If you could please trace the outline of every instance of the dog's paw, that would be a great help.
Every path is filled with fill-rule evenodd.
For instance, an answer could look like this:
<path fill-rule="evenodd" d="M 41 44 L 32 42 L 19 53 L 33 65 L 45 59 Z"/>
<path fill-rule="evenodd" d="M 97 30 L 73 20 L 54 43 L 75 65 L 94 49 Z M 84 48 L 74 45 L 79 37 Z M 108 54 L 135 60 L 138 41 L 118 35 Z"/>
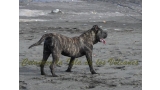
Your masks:
<path fill-rule="evenodd" d="M 66 72 L 73 72 L 71 70 L 67 69 Z"/>
<path fill-rule="evenodd" d="M 53 73 L 52 77 L 58 77 L 58 75 L 54 74 Z"/>
<path fill-rule="evenodd" d="M 93 74 L 99 74 L 94 71 L 90 72 Z"/>
<path fill-rule="evenodd" d="M 41 75 L 47 75 L 45 73 L 41 73 Z"/>

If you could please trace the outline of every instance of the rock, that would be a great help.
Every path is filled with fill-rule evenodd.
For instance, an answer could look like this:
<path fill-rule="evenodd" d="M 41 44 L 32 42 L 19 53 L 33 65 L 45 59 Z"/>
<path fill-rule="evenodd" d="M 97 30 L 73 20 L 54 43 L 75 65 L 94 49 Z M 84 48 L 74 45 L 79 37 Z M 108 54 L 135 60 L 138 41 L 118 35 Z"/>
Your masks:
<path fill-rule="evenodd" d="M 54 9 L 56 10 L 52 10 L 51 13 L 61 13 L 63 12 L 59 9 Z"/>

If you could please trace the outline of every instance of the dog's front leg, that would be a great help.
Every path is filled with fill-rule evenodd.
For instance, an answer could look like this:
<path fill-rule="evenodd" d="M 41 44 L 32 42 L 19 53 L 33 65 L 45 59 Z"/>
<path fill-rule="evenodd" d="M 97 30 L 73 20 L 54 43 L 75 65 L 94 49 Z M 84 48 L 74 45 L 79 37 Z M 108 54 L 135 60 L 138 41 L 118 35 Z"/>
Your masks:
<path fill-rule="evenodd" d="M 68 68 L 66 71 L 67 72 L 71 72 L 72 67 L 75 59 L 74 57 L 71 57 Z"/>
<path fill-rule="evenodd" d="M 92 61 L 92 52 L 88 52 L 87 51 L 86 56 L 90 70 L 91 73 L 93 74 L 97 74 L 93 68 Z"/>

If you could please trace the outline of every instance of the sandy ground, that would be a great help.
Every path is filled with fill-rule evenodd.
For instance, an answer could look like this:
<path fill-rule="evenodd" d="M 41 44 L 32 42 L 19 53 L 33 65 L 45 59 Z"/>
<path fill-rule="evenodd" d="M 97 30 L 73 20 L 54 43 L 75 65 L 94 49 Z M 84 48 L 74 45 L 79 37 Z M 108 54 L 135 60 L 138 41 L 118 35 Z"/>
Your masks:
<path fill-rule="evenodd" d="M 20 41 L 19 49 L 20 47 L 19 56 L 19 86 L 20 90 L 81 90 L 85 90 L 89 89 L 94 90 L 142 90 L 142 17 L 142 9 L 140 4 L 125 2 L 121 3 L 96 1 L 92 2 L 91 0 L 87 1 L 73 0 L 75 1 L 67 2 L 70 0 L 60 0 L 64 2 L 54 1 L 56 2 L 40 2 L 20 3 L 19 8 L 19 43 Z M 29 46 L 39 40 L 43 34 L 53 32 L 59 33 L 65 35 L 69 37 L 80 35 L 84 31 L 89 30 L 92 26 L 98 24 L 103 30 L 108 31 L 108 36 L 106 40 L 107 44 L 105 45 L 101 43 L 94 45 L 93 56 L 93 61 L 94 69 L 100 74 L 91 75 L 88 65 L 86 65 L 86 57 L 81 57 L 77 59 L 71 73 L 65 72 L 68 66 L 67 60 L 70 57 L 61 56 L 59 64 L 59 67 L 56 68 L 56 72 L 59 77 L 52 77 L 49 69 L 49 65 L 45 65 L 45 70 L 48 75 L 46 76 L 41 76 L 39 66 L 32 62 L 40 62 L 42 58 L 43 47 L 42 45 L 28 49 Z M 123 63 L 122 65 L 112 64 L 107 61 L 111 60 L 111 59 L 116 61 L 120 60 L 122 62 L 136 62 L 132 65 L 127 65 Z M 57 9 L 62 11 L 59 13 L 51 13 L 51 11 Z M 51 57 L 47 60 L 51 62 L 52 61 Z M 23 61 L 26 60 L 26 62 Z"/>

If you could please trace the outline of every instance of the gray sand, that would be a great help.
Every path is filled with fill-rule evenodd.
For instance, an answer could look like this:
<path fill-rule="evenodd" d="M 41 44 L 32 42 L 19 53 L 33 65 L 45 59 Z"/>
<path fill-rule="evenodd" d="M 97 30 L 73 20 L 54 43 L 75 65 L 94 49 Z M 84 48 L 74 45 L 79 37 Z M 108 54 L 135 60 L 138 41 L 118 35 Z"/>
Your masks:
<path fill-rule="evenodd" d="M 20 3 L 19 8 L 19 43 L 20 41 L 19 49 L 20 47 L 19 56 L 19 86 L 20 90 L 76 90 L 84 90 L 88 89 L 95 90 L 142 90 L 142 13 L 142 9 L 140 4 L 128 2 L 112 2 L 109 0 L 105 0 L 109 2 L 98 1 L 94 1 L 90 0 L 88 2 L 85 0 L 82 1 L 78 0 L 72 0 L 75 2 L 69 2 L 62 0 L 65 2 L 57 2 L 59 1 L 51 2 L 40 2 Z M 94 45 L 93 56 L 93 61 L 94 69 L 100 74 L 91 75 L 88 65 L 85 64 L 86 60 L 86 57 L 81 57 L 76 61 L 71 73 L 65 72 L 68 66 L 67 60 L 70 57 L 61 56 L 60 60 L 59 65 L 56 69 L 56 72 L 59 77 L 52 77 L 49 69 L 49 65 L 45 65 L 45 70 L 48 75 L 46 76 L 41 76 L 39 66 L 30 61 L 40 62 L 42 58 L 43 47 L 42 45 L 28 49 L 29 46 L 39 40 L 43 34 L 53 32 L 59 33 L 67 36 L 71 37 L 79 35 L 83 32 L 91 28 L 94 25 L 99 25 L 103 30 L 108 31 L 108 37 L 106 40 L 106 45 L 99 43 Z M 116 65 L 112 65 L 107 61 L 113 59 L 111 60 L 119 60 L 122 62 L 136 62 L 132 65 Z M 59 13 L 51 13 L 51 11 L 57 9 L 62 11 Z M 49 62 L 53 61 L 51 55 L 48 60 Z M 27 63 L 24 62 L 25 59 L 29 59 Z M 99 62 L 97 62 L 99 58 Z"/>

